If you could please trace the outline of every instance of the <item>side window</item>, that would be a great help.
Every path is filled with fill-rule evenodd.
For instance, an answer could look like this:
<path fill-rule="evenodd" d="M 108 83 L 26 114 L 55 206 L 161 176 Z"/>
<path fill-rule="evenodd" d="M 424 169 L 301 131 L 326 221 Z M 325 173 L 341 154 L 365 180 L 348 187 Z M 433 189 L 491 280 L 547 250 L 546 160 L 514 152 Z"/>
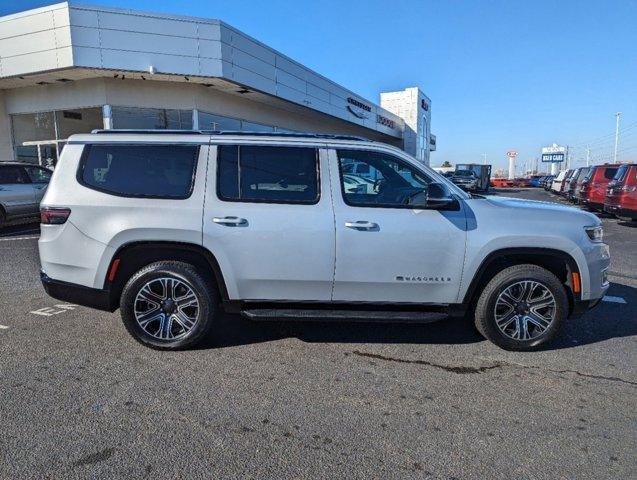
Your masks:
<path fill-rule="evenodd" d="M 0 184 L 21 184 L 30 183 L 28 178 L 25 174 L 23 168 L 18 166 L 0 166 Z"/>
<path fill-rule="evenodd" d="M 617 171 L 617 169 L 615 168 L 605 168 L 604 173 L 604 175 L 605 179 L 612 180 L 614 177 Z"/>
<path fill-rule="evenodd" d="M 315 148 L 283 147 L 253 146 L 233 146 L 219 145 L 218 150 L 217 189 L 218 198 L 225 201 L 283 203 L 316 204 L 319 198 L 318 153 Z"/>
<path fill-rule="evenodd" d="M 78 174 L 78 179 L 83 185 L 96 190 L 120 196 L 148 198 L 179 199 L 188 198 L 192 192 L 199 149 L 199 145 L 123 145 L 94 144 L 86 146 Z"/>
<path fill-rule="evenodd" d="M 37 184 L 48 184 L 50 180 L 52 173 L 51 171 L 42 168 L 32 167 L 24 167 L 32 183 Z"/>
<path fill-rule="evenodd" d="M 349 150 L 341 150 L 337 151 L 343 198 L 348 205 L 355 206 L 367 206 L 397 208 L 410 208 L 410 202 L 416 196 L 426 191 L 431 179 L 402 161 L 392 156 L 377 152 Z"/>

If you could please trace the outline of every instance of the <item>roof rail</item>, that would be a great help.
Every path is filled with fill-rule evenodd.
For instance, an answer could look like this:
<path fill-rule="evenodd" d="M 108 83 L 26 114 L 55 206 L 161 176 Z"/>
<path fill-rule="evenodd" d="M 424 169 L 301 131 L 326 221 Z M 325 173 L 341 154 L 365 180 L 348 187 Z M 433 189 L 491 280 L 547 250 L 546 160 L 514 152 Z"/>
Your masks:
<path fill-rule="evenodd" d="M 185 130 L 163 129 L 95 129 L 90 132 L 93 134 L 185 134 L 191 135 L 194 134 L 203 134 L 202 130 Z"/>
<path fill-rule="evenodd" d="M 290 138 L 303 138 L 307 137 L 336 140 L 371 141 L 365 137 L 346 135 L 292 132 L 261 132 L 239 131 L 200 130 L 180 130 L 158 129 L 95 129 L 90 133 L 97 134 L 168 134 L 177 135 L 181 134 L 186 135 L 198 134 L 207 135 L 258 136 L 268 136 Z"/>
<path fill-rule="evenodd" d="M 348 135 L 332 134 L 309 133 L 299 132 L 261 132 L 239 131 L 226 131 L 202 130 L 203 133 L 214 135 L 225 135 L 248 136 L 270 136 L 292 138 L 300 138 L 307 137 L 327 139 L 340 140 L 367 141 L 371 141 L 364 137 Z"/>

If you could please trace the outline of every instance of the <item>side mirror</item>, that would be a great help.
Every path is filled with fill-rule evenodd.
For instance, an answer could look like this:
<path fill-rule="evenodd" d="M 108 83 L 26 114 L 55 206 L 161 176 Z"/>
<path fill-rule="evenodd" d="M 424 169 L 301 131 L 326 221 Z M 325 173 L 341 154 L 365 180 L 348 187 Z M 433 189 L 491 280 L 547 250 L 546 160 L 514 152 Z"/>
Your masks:
<path fill-rule="evenodd" d="M 457 209 L 457 201 L 451 194 L 448 188 L 444 184 L 438 183 L 430 183 L 428 187 L 427 191 L 422 193 L 426 194 L 426 199 L 425 208 L 438 210 L 453 209 Z"/>
<path fill-rule="evenodd" d="M 459 206 L 458 202 L 445 185 L 440 183 L 432 183 L 424 190 L 416 193 L 410 196 L 406 203 L 411 207 L 417 209 L 446 210 L 457 210 Z"/>

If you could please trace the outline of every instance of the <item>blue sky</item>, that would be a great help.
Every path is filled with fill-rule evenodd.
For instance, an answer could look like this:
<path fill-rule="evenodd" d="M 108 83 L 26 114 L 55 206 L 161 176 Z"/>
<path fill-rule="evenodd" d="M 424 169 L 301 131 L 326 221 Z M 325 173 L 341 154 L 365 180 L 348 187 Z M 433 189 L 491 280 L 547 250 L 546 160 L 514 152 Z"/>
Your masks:
<path fill-rule="evenodd" d="M 537 157 L 542 146 L 554 143 L 573 145 L 575 158 L 583 161 L 586 143 L 590 143 L 592 159 L 604 160 L 613 152 L 614 113 L 621 110 L 622 133 L 619 158 L 637 160 L 637 0 L 609 0 L 604 2 L 584 0 L 484 1 L 426 0 L 306 1 L 296 0 L 241 1 L 169 0 L 103 0 L 78 2 L 221 19 L 376 103 L 379 92 L 418 85 L 432 100 L 432 130 L 438 137 L 438 151 L 432 154 L 432 166 L 444 162 L 481 162 L 483 152 L 495 166 L 505 166 L 507 149 L 517 149 L 522 160 Z M 56 2 L 33 0 L 0 0 L 0 15 Z"/>

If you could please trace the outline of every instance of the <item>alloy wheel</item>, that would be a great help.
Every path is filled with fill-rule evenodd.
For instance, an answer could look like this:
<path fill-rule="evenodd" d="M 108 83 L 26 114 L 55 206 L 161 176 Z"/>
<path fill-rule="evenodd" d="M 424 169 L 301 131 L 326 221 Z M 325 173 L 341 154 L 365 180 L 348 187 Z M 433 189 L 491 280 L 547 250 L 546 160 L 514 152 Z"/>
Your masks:
<path fill-rule="evenodd" d="M 556 316 L 557 304 L 554 296 L 547 286 L 539 282 L 531 280 L 525 280 L 513 284 L 504 289 L 497 298 L 494 309 L 495 321 L 498 328 L 505 336 L 515 340 L 530 340 L 538 337 L 545 333 L 554 321 Z"/>
<path fill-rule="evenodd" d="M 165 341 L 172 341 L 180 339 L 188 335 L 199 321 L 200 311 L 199 301 L 192 287 L 184 281 L 169 277 L 164 277 L 150 280 L 137 293 L 134 304 L 134 314 L 137 324 L 149 335 L 157 339 Z"/>

